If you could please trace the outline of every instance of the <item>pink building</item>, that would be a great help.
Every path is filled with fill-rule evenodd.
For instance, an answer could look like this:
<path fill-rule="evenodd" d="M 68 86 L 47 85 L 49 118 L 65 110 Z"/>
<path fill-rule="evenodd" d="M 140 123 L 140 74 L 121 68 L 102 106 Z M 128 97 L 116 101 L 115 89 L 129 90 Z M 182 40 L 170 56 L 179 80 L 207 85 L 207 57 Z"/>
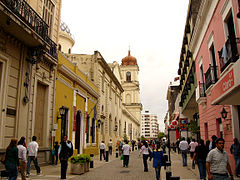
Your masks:
<path fill-rule="evenodd" d="M 239 121 L 240 117 L 240 63 L 239 56 L 240 52 L 239 39 L 240 35 L 239 28 L 239 20 L 236 15 L 239 11 L 239 5 L 236 0 L 202 0 L 191 40 L 190 47 L 189 47 L 193 54 L 193 59 L 195 59 L 196 77 L 198 85 L 196 91 L 196 100 L 198 104 L 200 123 L 200 130 L 201 138 L 205 140 L 209 139 L 210 141 L 212 135 L 221 136 L 226 140 L 225 149 L 229 154 L 232 169 L 234 170 L 234 161 L 233 157 L 230 153 L 230 147 L 233 142 L 233 138 L 235 137 L 239 139 L 240 135 Z M 222 113 L 224 107 L 227 113 L 227 117 L 223 118 Z"/>

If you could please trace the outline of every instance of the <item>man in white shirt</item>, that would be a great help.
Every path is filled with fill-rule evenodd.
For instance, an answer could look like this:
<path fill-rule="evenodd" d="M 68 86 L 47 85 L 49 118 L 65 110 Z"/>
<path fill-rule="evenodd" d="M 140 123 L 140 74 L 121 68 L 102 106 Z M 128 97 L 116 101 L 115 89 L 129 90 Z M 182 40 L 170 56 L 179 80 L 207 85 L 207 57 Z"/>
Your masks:
<path fill-rule="evenodd" d="M 123 167 L 128 167 L 129 161 L 129 157 L 131 149 L 132 148 L 128 145 L 128 141 L 126 139 L 125 143 L 122 148 L 123 154 Z"/>
<path fill-rule="evenodd" d="M 30 173 L 30 167 L 32 160 L 34 163 L 34 165 L 36 169 L 37 173 L 37 175 L 39 175 L 41 171 L 39 166 L 38 163 L 37 157 L 38 147 L 38 143 L 35 141 L 37 140 L 36 136 L 33 136 L 32 138 L 32 142 L 29 143 L 27 147 L 28 153 L 27 171 L 27 173 L 26 177 L 29 177 Z"/>
<path fill-rule="evenodd" d="M 105 161 L 105 151 L 106 147 L 104 143 L 104 141 L 102 141 L 99 146 L 100 152 L 100 161 L 102 161 L 102 155 Z"/>
<path fill-rule="evenodd" d="M 25 175 L 26 169 L 27 160 L 26 158 L 27 150 L 25 146 L 24 147 L 25 143 L 25 137 L 21 137 L 21 139 L 19 141 L 17 146 L 18 150 L 18 155 L 20 166 L 20 171 L 22 179 L 22 180 L 26 180 L 26 173 Z"/>
<path fill-rule="evenodd" d="M 181 151 L 182 155 L 182 160 L 183 166 L 187 166 L 187 154 L 189 146 L 188 145 L 187 140 L 186 142 L 185 137 L 183 137 L 181 143 L 180 141 L 179 147 Z"/>
<path fill-rule="evenodd" d="M 109 154 L 112 155 L 112 149 L 113 143 L 111 138 L 109 142 L 108 141 L 108 146 Z"/>

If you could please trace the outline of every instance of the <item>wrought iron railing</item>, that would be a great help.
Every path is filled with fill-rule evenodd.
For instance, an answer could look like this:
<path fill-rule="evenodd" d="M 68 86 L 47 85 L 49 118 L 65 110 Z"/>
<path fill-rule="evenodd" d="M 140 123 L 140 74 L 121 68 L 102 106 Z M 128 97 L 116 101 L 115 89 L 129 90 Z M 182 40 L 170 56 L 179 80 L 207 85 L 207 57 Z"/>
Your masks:
<path fill-rule="evenodd" d="M 239 56 L 237 47 L 237 43 L 239 40 L 239 38 L 237 38 L 233 40 L 228 39 L 225 43 L 221 50 L 219 51 L 218 52 L 219 55 L 220 69 L 222 73 L 228 65 L 232 62 L 234 62 L 238 60 Z"/>
<path fill-rule="evenodd" d="M 199 97 L 206 97 L 205 88 L 205 84 L 204 83 L 200 83 L 199 81 Z"/>
<path fill-rule="evenodd" d="M 50 46 L 50 49 L 48 53 L 52 56 L 57 59 L 57 45 L 49 38 L 48 33 L 49 27 L 47 24 L 35 11 L 25 0 L 0 0 L 3 3 L 17 16 L 33 30 Z"/>
<path fill-rule="evenodd" d="M 215 69 L 218 67 L 210 65 L 206 73 L 205 74 L 206 89 L 208 89 L 211 85 L 216 83 L 218 79 L 217 78 L 217 72 L 216 74 L 217 70 Z"/>

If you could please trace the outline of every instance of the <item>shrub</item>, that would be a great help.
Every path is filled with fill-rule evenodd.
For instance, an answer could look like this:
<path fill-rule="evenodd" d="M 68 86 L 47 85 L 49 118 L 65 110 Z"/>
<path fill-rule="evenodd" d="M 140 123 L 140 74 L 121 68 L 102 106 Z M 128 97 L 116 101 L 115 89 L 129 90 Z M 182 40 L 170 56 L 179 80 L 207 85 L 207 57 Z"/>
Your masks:
<path fill-rule="evenodd" d="M 73 156 L 71 159 L 71 163 L 76 164 L 83 164 L 87 162 L 90 162 L 91 160 L 90 155 L 86 154 L 79 154 L 81 155 Z"/>

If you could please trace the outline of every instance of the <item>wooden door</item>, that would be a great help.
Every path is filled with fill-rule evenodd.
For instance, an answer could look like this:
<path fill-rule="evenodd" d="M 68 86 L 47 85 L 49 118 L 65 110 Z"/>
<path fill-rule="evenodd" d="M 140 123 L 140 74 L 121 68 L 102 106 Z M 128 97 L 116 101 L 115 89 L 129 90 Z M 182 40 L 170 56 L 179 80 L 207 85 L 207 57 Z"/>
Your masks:
<path fill-rule="evenodd" d="M 45 109 L 44 111 L 45 104 L 45 100 L 46 86 L 39 83 L 38 82 L 37 87 L 36 105 L 35 118 L 34 134 L 37 138 L 37 142 L 39 143 L 39 146 L 43 146 L 43 140 L 44 132 L 43 134 L 44 126 L 44 122 L 46 121 L 45 116 Z"/>
<path fill-rule="evenodd" d="M 76 132 L 75 137 L 75 149 L 79 150 L 78 151 L 78 155 L 80 152 L 80 143 L 81 139 L 80 141 L 81 134 L 80 136 L 81 128 L 81 115 L 80 111 L 77 111 L 76 120 L 76 130 L 75 134 Z"/>

